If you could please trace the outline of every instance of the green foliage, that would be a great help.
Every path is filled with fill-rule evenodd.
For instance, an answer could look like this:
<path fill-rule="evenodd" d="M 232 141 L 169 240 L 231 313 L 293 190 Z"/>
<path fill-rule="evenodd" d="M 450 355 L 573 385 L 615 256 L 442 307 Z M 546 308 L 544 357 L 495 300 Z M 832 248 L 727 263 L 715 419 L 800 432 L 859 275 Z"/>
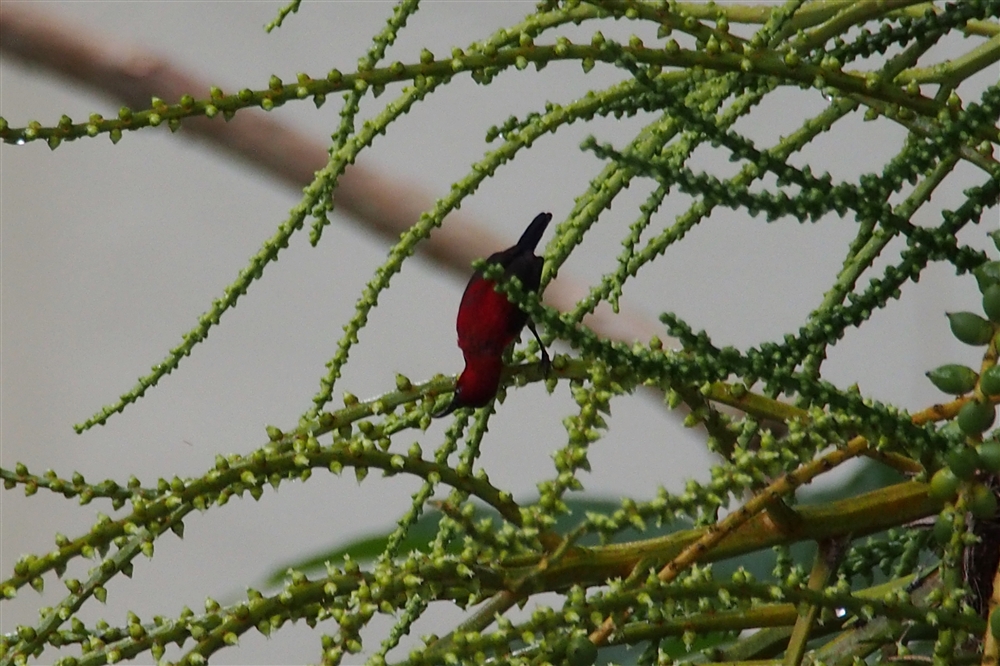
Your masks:
<path fill-rule="evenodd" d="M 959 99 L 957 85 L 1000 59 L 1000 1 L 968 0 L 956 4 L 831 0 L 775 6 L 611 0 L 544 2 L 521 22 L 440 58 L 426 50 L 412 62 L 383 63 L 385 52 L 419 4 L 402 0 L 355 70 L 285 82 L 273 76 L 268 88 L 165 103 L 77 123 L 65 116 L 56 126 L 14 128 L 0 118 L 0 138 L 8 142 L 85 140 L 105 133 L 116 143 L 129 131 L 283 105 L 345 93 L 339 126 L 333 133 L 328 162 L 239 277 L 137 386 L 77 428 L 101 425 L 174 371 L 311 218 L 311 241 L 320 242 L 341 173 L 372 141 L 422 100 L 461 77 L 487 85 L 504 70 L 532 86 L 528 66 L 575 60 L 585 76 L 600 62 L 618 68 L 619 81 L 582 97 L 501 122 L 486 133 L 493 147 L 404 234 L 364 289 L 311 405 L 290 431 L 268 428 L 268 441 L 248 455 L 222 455 L 200 477 L 160 479 L 155 487 L 34 474 L 22 465 L 0 472 L 7 488 L 39 489 L 128 509 L 116 519 L 100 514 L 91 531 L 72 539 L 58 534 L 54 551 L 21 557 L 0 589 L 8 599 L 81 557 L 98 560 L 86 580 L 64 580 L 68 594 L 37 622 L 2 637 L 0 661 L 16 664 L 53 646 L 80 645 L 80 654 L 60 662 L 80 666 L 161 657 L 167 643 L 187 644 L 181 663 L 201 664 L 254 629 L 268 636 L 291 621 L 335 620 L 337 630 L 316 640 L 322 664 L 398 662 L 595 663 L 614 646 L 635 646 L 638 663 L 760 660 L 784 655 L 784 663 L 852 664 L 876 654 L 951 662 L 975 660 L 988 627 L 974 575 L 992 580 L 993 571 L 972 571 L 962 563 L 997 509 L 991 480 L 997 455 L 976 456 L 993 421 L 992 385 L 986 391 L 971 368 L 934 371 L 935 385 L 962 398 L 913 414 L 833 384 L 821 372 L 829 348 L 893 301 L 934 262 L 976 275 L 991 320 L 966 312 L 950 317 L 957 338 L 984 348 L 982 377 L 996 365 L 996 264 L 957 236 L 995 213 L 1000 187 L 997 160 L 1000 85 L 993 83 L 975 100 Z M 618 147 L 591 136 L 580 146 L 605 162 L 548 245 L 543 283 L 547 284 L 623 190 L 640 176 L 656 183 L 625 236 L 616 266 L 569 312 L 552 311 L 514 283 L 498 285 L 553 339 L 569 344 L 575 353 L 553 357 L 551 376 L 531 360 L 534 348 L 514 353 L 507 384 L 568 382 L 576 406 L 537 501 L 518 502 L 477 463 L 494 407 L 457 411 L 437 450 L 427 456 L 407 435 L 426 428 L 454 385 L 450 377 L 414 384 L 404 377 L 369 402 L 346 394 L 343 409 L 330 409 L 334 388 L 378 298 L 422 240 L 485 181 L 544 135 L 596 117 L 640 115 L 648 121 L 630 142 Z M 185 516 L 282 482 L 346 470 L 370 484 L 369 470 L 422 479 L 410 508 L 390 533 L 329 555 L 322 571 L 292 568 L 272 595 L 252 590 L 233 606 L 206 601 L 205 613 L 87 626 L 76 615 L 84 605 L 104 598 L 108 582 L 124 573 L 168 531 L 182 535 Z M 581 322 L 602 301 L 616 307 L 625 284 L 721 206 L 771 220 L 815 221 L 832 214 L 849 219 L 857 231 L 823 300 L 795 332 L 747 349 L 719 347 L 672 312 L 660 318 L 681 349 L 667 350 L 659 339 L 630 345 L 601 338 Z M 588 508 L 570 499 L 590 465 L 589 450 L 607 431 L 611 400 L 644 386 L 664 392 L 667 407 L 687 409 L 686 424 L 704 428 L 706 446 L 719 456 L 707 482 Z M 908 136 L 881 170 L 844 181 L 790 158 L 856 111 L 906 127 Z M 759 146 L 733 128 L 773 91 L 790 86 L 826 96 L 827 106 L 770 146 Z M 912 477 L 872 488 L 844 487 L 841 497 L 796 505 L 798 488 L 861 455 Z M 401 639 L 436 600 L 476 609 L 450 634 L 400 648 Z M 657 26 L 658 43 L 618 42 L 595 30 L 589 43 L 572 43 L 560 30 L 613 19 Z M 935 224 L 915 223 L 915 216 L 963 161 L 978 180 Z M 941 38 L 962 32 L 989 37 L 950 62 L 928 60 Z M 690 156 L 708 146 L 740 165 L 736 174 L 725 178 L 700 170 Z M 657 231 L 655 213 L 673 191 L 692 197 L 689 209 Z M 391 83 L 403 83 L 402 93 L 358 127 L 358 110 Z M 536 606 L 516 623 L 506 612 L 544 592 L 560 593 L 562 607 Z M 361 634 L 378 613 L 396 622 L 377 646 Z M 773 549 L 775 566 L 755 573 L 740 565 Z M 431 519 L 424 509 L 441 488 L 449 492 Z M 300 7 L 293 1 L 268 28 L 277 27 Z M 817 544 L 809 558 L 789 547 L 802 542 Z M 912 523 L 935 516 L 933 532 Z"/>

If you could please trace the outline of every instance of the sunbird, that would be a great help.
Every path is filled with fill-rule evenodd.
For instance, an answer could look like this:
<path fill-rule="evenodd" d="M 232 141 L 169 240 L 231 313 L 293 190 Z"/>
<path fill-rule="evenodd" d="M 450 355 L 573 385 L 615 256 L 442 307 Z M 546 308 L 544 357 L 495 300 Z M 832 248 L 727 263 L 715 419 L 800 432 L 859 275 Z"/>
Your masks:
<path fill-rule="evenodd" d="M 495 289 L 496 281 L 484 278 L 481 269 L 473 274 L 464 292 L 458 311 L 456 326 L 459 347 L 464 355 L 465 367 L 458 379 L 451 404 L 434 416 L 444 416 L 461 407 L 483 407 L 497 394 L 503 367 L 502 357 L 506 349 L 518 339 L 523 328 L 527 326 L 541 346 L 542 362 L 547 368 L 549 363 L 548 354 L 527 314 Z M 493 254 L 486 261 L 487 265 L 498 264 L 504 268 L 504 279 L 515 276 L 519 279 L 525 292 L 538 292 L 544 260 L 533 253 L 552 217 L 551 213 L 540 213 L 532 221 L 514 246 Z"/>

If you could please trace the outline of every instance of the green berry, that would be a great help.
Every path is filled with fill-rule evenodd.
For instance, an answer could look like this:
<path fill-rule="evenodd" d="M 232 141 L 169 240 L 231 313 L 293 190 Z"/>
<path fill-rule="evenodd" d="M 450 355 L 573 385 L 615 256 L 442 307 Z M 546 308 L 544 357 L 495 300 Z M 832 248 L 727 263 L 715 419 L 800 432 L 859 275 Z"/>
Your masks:
<path fill-rule="evenodd" d="M 990 615 L 989 622 L 991 631 L 995 639 L 1000 640 L 1000 607 L 996 607 Z"/>
<path fill-rule="evenodd" d="M 1000 261 L 992 261 L 981 265 L 972 272 L 976 278 L 980 292 L 985 292 L 988 287 L 995 284 L 1000 284 Z"/>
<path fill-rule="evenodd" d="M 989 343 L 993 335 L 993 327 L 990 322 L 971 312 L 947 313 L 953 335 L 963 343 L 975 346 L 981 346 Z"/>
<path fill-rule="evenodd" d="M 570 639 L 566 654 L 568 666 L 590 666 L 596 662 L 598 655 L 598 648 L 584 635 L 577 635 Z"/>
<path fill-rule="evenodd" d="M 950 452 L 947 459 L 948 467 L 958 479 L 965 480 L 971 479 L 980 466 L 980 462 L 978 454 L 975 449 L 964 445 Z"/>
<path fill-rule="evenodd" d="M 981 403 L 973 400 L 968 402 L 961 407 L 957 416 L 957 422 L 961 430 L 968 435 L 977 435 L 983 432 L 993 425 L 995 418 L 995 409 L 993 405 L 989 403 Z"/>
<path fill-rule="evenodd" d="M 937 471 L 933 476 L 930 482 L 930 489 L 929 493 L 932 498 L 943 501 L 952 499 L 955 495 L 960 484 L 960 480 L 950 468 L 945 467 Z"/>
<path fill-rule="evenodd" d="M 992 439 L 981 444 L 976 448 L 979 456 L 981 469 L 991 472 L 1000 472 L 1000 442 Z"/>
<path fill-rule="evenodd" d="M 991 322 L 1000 323 L 1000 284 L 992 284 L 983 293 L 983 297 L 982 302 L 984 311 Z"/>
<path fill-rule="evenodd" d="M 977 519 L 984 520 L 992 518 L 996 515 L 998 507 L 997 498 L 991 488 L 981 484 L 977 484 L 972 488 L 969 506 L 970 511 Z"/>
<path fill-rule="evenodd" d="M 926 375 L 935 386 L 944 393 L 959 395 L 966 393 L 974 389 L 978 376 L 976 372 L 970 368 L 959 364 L 946 364 L 927 372 Z"/>
<path fill-rule="evenodd" d="M 994 365 L 983 372 L 980 384 L 980 388 L 985 395 L 996 395 L 1000 394 L 1000 366 Z"/>

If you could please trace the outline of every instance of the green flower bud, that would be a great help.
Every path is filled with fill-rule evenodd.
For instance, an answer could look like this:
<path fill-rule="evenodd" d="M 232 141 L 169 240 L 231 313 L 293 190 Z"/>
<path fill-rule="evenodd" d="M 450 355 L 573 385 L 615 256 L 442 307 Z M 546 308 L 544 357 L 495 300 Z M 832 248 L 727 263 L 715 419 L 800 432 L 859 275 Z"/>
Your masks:
<path fill-rule="evenodd" d="M 577 635 L 570 639 L 566 654 L 568 666 L 590 666 L 596 662 L 598 655 L 598 648 L 584 635 Z"/>
<path fill-rule="evenodd" d="M 974 389 L 978 378 L 977 373 L 970 368 L 959 364 L 946 364 L 927 372 L 926 375 L 934 385 L 938 389 L 945 393 L 959 395 L 966 393 Z"/>
<path fill-rule="evenodd" d="M 975 346 L 987 345 L 993 336 L 993 326 L 985 319 L 971 312 L 947 313 L 953 335 L 963 343 Z"/>

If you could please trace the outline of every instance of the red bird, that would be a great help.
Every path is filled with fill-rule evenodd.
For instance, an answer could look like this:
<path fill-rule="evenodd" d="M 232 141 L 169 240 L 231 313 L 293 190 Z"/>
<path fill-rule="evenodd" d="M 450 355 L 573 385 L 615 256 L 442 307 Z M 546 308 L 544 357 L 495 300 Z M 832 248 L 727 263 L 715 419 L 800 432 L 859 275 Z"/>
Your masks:
<path fill-rule="evenodd" d="M 466 288 L 459 308 L 456 326 L 459 346 L 463 352 L 466 366 L 457 382 L 452 402 L 435 416 L 444 416 L 461 407 L 483 407 L 494 397 L 498 389 L 503 366 L 502 357 L 504 352 L 518 337 L 526 324 L 541 346 L 543 363 L 548 365 L 549 357 L 528 315 L 495 289 L 495 281 L 483 278 L 482 271 L 477 271 L 471 278 Z M 486 261 L 487 265 L 498 264 L 504 268 L 504 277 L 517 276 L 526 292 L 538 292 L 544 260 L 533 253 L 553 215 L 541 212 L 534 219 L 514 246 L 491 255 Z"/>

